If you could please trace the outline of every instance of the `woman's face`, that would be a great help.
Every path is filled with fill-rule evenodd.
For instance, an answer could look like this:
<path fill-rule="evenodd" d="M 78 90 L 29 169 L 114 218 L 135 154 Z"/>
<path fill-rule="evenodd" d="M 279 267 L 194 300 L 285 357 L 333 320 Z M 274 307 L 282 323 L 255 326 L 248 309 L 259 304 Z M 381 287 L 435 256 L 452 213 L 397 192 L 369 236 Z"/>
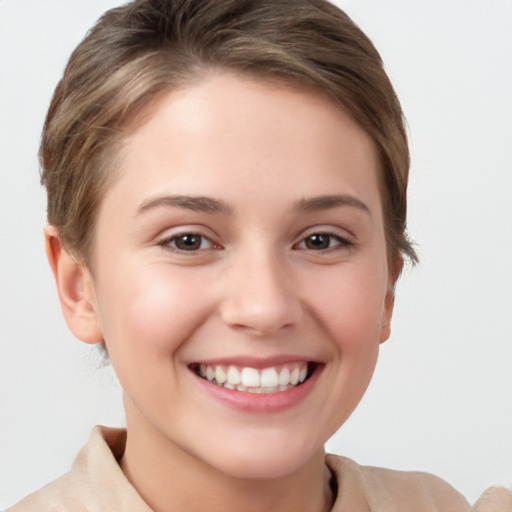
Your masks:
<path fill-rule="evenodd" d="M 150 442 L 157 440 L 162 450 L 181 454 L 229 475 L 253 478 L 277 477 L 291 473 L 323 450 L 323 444 L 350 415 L 370 382 L 380 343 L 388 337 L 392 297 L 378 184 L 378 161 L 370 137 L 341 109 L 321 94 L 219 73 L 162 98 L 149 120 L 126 139 L 118 179 L 105 195 L 98 215 L 93 252 L 94 272 L 88 294 L 124 392 L 128 429 Z"/>

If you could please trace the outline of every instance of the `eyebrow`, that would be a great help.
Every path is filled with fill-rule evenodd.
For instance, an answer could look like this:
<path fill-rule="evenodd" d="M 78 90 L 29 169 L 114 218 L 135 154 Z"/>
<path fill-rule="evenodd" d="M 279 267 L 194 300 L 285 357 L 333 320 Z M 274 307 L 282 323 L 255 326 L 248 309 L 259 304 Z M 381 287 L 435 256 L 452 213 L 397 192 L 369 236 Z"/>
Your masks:
<path fill-rule="evenodd" d="M 227 203 L 223 201 L 204 196 L 174 195 L 166 195 L 144 201 L 138 209 L 138 213 L 142 213 L 152 209 L 164 206 L 184 208 L 194 211 L 212 214 L 221 213 L 228 215 L 233 214 L 233 208 Z M 300 211 L 311 212 L 326 210 L 339 207 L 354 207 L 359 209 L 371 216 L 371 212 L 367 205 L 360 200 L 350 195 L 323 195 L 300 200 L 295 203 L 295 209 Z"/>
<path fill-rule="evenodd" d="M 296 204 L 296 208 L 301 211 L 310 212 L 326 210 L 333 208 L 349 206 L 350 207 L 354 207 L 359 209 L 371 216 L 370 208 L 365 203 L 353 196 L 349 195 L 322 195 L 300 200 Z"/>
<path fill-rule="evenodd" d="M 200 196 L 176 195 L 166 195 L 147 200 L 142 203 L 138 209 L 138 213 L 142 213 L 161 206 L 185 208 L 194 211 L 215 214 L 215 213 L 232 214 L 233 210 L 232 207 L 223 201 L 208 197 Z"/>

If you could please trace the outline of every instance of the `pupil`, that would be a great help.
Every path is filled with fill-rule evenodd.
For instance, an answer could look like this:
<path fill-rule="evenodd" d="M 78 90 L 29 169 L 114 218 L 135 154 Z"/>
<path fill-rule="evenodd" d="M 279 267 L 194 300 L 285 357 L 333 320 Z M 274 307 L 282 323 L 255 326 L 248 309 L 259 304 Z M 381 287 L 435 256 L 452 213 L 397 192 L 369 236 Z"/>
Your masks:
<path fill-rule="evenodd" d="M 176 239 L 176 245 L 179 249 L 184 250 L 192 250 L 199 249 L 201 242 L 201 237 L 193 234 L 186 234 L 188 235 L 183 235 Z"/>
<path fill-rule="evenodd" d="M 328 248 L 329 244 L 329 235 L 316 234 L 318 235 L 313 235 L 307 238 L 306 241 L 306 246 L 311 249 L 321 249 Z"/>

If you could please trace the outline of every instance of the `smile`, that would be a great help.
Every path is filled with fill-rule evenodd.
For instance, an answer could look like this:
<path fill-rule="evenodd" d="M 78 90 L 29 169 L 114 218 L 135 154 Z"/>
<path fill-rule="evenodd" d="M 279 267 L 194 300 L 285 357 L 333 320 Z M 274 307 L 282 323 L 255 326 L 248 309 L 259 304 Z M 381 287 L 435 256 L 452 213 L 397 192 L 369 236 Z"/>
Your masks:
<path fill-rule="evenodd" d="M 217 365 L 195 364 L 190 366 L 192 371 L 202 378 L 217 386 L 232 390 L 261 394 L 267 394 L 283 392 L 298 386 L 305 382 L 311 375 L 317 365 L 314 363 L 300 362 L 285 364 L 258 369 L 251 367 L 244 367 L 233 365 Z"/>

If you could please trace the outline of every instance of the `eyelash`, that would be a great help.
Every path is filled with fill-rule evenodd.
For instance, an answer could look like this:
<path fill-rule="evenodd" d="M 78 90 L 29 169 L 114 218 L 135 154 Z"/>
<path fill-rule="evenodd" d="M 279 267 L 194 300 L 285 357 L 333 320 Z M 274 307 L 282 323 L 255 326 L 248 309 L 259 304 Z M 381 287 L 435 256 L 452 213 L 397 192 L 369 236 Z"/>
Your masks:
<path fill-rule="evenodd" d="M 191 232 L 187 232 L 174 235 L 159 242 L 159 245 L 170 250 L 174 252 L 185 254 L 189 253 L 191 254 L 196 253 L 203 250 L 212 249 L 218 247 L 207 237 L 199 233 Z M 200 239 L 200 246 L 197 248 L 188 249 L 184 249 L 170 245 L 181 239 L 182 240 L 188 237 L 194 237 Z M 209 248 L 201 247 L 205 241 L 209 244 Z"/>
<path fill-rule="evenodd" d="M 193 254 L 201 251 L 220 248 L 206 236 L 199 233 L 191 232 L 186 232 L 169 237 L 159 242 L 159 245 L 174 252 L 182 254 Z M 339 248 L 350 248 L 355 244 L 352 241 L 335 233 L 323 231 L 314 232 L 303 238 L 296 244 L 292 247 L 304 250 L 310 250 L 314 252 L 321 252 Z M 188 237 L 193 238 L 199 238 L 199 246 L 187 249 L 180 248 L 175 245 L 178 240 L 184 240 Z M 328 238 L 328 247 L 307 247 L 307 241 L 316 238 Z M 206 241 L 209 247 L 202 247 Z M 335 244 L 331 243 L 335 240 Z M 304 245 L 304 247 L 299 246 Z"/>
<path fill-rule="evenodd" d="M 315 237 L 328 237 L 329 241 L 328 243 L 328 247 L 322 248 L 317 248 L 315 249 L 306 247 L 302 248 L 306 250 L 311 250 L 315 252 L 320 252 L 330 250 L 337 248 L 349 248 L 354 246 L 354 242 L 346 238 L 339 235 L 339 234 L 327 231 L 320 231 L 318 232 L 314 232 L 303 238 L 296 246 L 302 245 L 307 243 L 307 240 L 311 240 Z M 331 246 L 331 242 L 336 240 L 336 244 Z"/>

